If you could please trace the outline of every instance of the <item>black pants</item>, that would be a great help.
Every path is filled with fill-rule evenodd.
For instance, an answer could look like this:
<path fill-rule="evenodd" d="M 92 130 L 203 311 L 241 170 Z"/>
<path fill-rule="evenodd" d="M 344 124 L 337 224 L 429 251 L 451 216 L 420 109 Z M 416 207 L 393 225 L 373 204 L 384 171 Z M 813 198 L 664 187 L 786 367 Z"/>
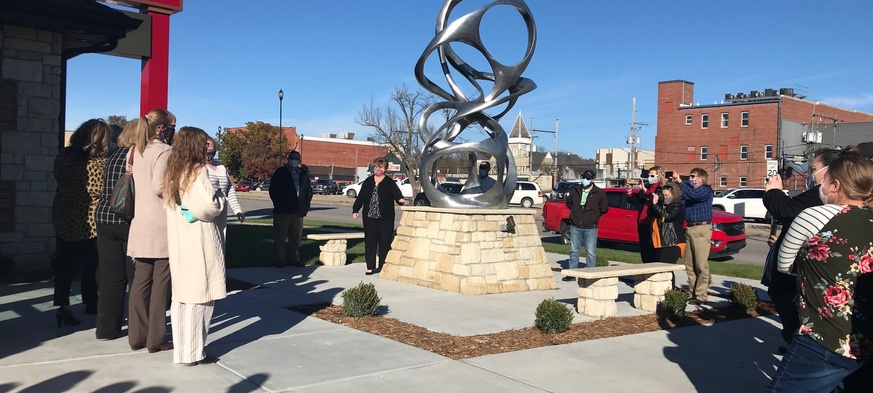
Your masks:
<path fill-rule="evenodd" d="M 647 224 L 638 224 L 638 232 L 640 252 L 641 258 L 643 263 L 656 262 L 660 261 L 657 258 L 652 240 L 652 223 L 650 222 Z"/>
<path fill-rule="evenodd" d="M 83 303 L 89 308 L 96 308 L 98 296 L 96 274 L 98 267 L 98 259 L 96 243 L 96 238 L 92 239 L 73 241 L 67 241 L 58 236 L 56 240 L 56 256 L 53 268 L 54 272 L 54 306 L 69 306 L 72 281 L 74 274 L 78 269 L 81 277 L 81 294 Z"/>
<path fill-rule="evenodd" d="M 674 246 L 670 247 L 666 247 L 658 248 L 653 249 L 655 261 L 667 263 L 676 263 L 681 256 L 681 251 L 679 246 Z"/>
<path fill-rule="evenodd" d="M 797 308 L 797 278 L 789 274 L 774 271 L 767 292 L 770 297 L 783 325 L 781 333 L 786 343 L 790 343 L 794 336 L 798 333 L 800 326 L 799 314 Z"/>
<path fill-rule="evenodd" d="M 97 245 L 99 257 L 98 286 L 99 290 L 98 311 L 96 325 L 96 338 L 101 339 L 114 339 L 120 334 L 123 323 L 126 295 L 128 284 L 133 278 L 134 269 L 132 261 L 126 254 L 129 228 L 128 224 L 103 224 L 97 223 Z"/>
<path fill-rule="evenodd" d="M 380 220 L 365 218 L 363 222 L 365 237 L 365 254 L 367 269 L 372 270 L 377 268 L 376 257 L 378 247 L 379 265 L 380 269 L 384 263 L 394 238 L 394 225 L 393 221 Z"/>

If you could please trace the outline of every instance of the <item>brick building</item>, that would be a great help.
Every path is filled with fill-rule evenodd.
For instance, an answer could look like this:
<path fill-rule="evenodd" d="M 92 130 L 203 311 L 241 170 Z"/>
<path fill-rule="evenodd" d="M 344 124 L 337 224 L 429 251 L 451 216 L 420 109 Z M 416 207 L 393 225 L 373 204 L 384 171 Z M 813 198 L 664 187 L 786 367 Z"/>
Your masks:
<path fill-rule="evenodd" d="M 763 187 L 769 165 L 795 165 L 799 169 L 803 167 L 804 156 L 818 148 L 859 143 L 841 136 L 842 130 L 853 129 L 852 135 L 864 135 L 857 128 L 871 127 L 868 135 L 873 139 L 873 115 L 808 101 L 789 88 L 752 91 L 748 93 L 726 94 L 722 102 L 708 105 L 695 104 L 694 83 L 681 80 L 658 82 L 657 132 L 655 143 L 655 162 L 669 170 L 687 173 L 694 167 L 701 167 L 709 172 L 709 182 L 715 190 L 736 187 Z M 832 136 L 817 139 L 809 137 L 809 133 Z M 836 131 L 828 131 L 827 124 L 836 125 Z"/>
<path fill-rule="evenodd" d="M 316 137 L 300 135 L 300 142 L 296 149 L 301 152 L 302 162 L 308 166 L 313 177 L 324 178 L 331 178 L 340 185 L 350 184 L 364 179 L 368 175 L 368 166 L 376 157 L 386 157 L 388 153 L 388 147 L 369 140 L 365 141 L 353 139 L 355 133 L 343 133 L 339 134 L 325 134 L 321 137 Z"/>

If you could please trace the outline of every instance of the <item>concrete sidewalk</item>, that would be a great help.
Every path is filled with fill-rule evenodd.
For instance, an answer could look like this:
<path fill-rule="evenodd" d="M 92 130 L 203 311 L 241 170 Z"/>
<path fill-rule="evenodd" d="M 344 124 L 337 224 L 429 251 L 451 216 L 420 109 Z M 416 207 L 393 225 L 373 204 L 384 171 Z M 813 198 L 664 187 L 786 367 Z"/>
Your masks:
<path fill-rule="evenodd" d="M 231 278 L 261 285 L 259 289 L 235 292 L 217 303 L 206 352 L 221 358 L 218 364 L 188 368 L 172 364 L 172 353 L 130 352 L 125 336 L 113 341 L 97 341 L 94 337 L 94 316 L 82 315 L 82 306 L 73 307 L 83 321 L 82 325 L 58 329 L 55 325 L 50 284 L 21 284 L 0 287 L 0 392 L 269 392 L 290 391 L 317 392 L 375 391 L 386 392 L 569 392 L 573 391 L 648 392 L 719 392 L 760 391 L 767 385 L 779 359 L 773 352 L 782 342 L 774 318 L 756 318 L 533 349 L 457 361 L 373 335 L 289 311 L 289 306 L 327 302 L 341 304 L 341 292 L 363 281 L 376 283 L 387 316 L 452 335 L 472 335 L 532 326 L 536 305 L 548 297 L 575 304 L 577 283 L 560 281 L 560 274 L 555 274 L 558 290 L 476 296 L 467 296 L 365 276 L 363 263 L 343 267 L 271 268 L 234 269 L 227 272 Z M 619 316 L 641 314 L 631 306 L 632 288 L 620 283 Z M 714 276 L 713 289 L 724 292 L 733 282 L 745 282 L 760 287 L 754 281 Z M 551 264 L 557 267 L 564 256 L 549 254 Z M 684 283 L 684 273 L 678 273 L 677 282 Z M 577 314 L 575 322 L 591 320 Z M 710 296 L 714 303 L 724 302 Z"/>

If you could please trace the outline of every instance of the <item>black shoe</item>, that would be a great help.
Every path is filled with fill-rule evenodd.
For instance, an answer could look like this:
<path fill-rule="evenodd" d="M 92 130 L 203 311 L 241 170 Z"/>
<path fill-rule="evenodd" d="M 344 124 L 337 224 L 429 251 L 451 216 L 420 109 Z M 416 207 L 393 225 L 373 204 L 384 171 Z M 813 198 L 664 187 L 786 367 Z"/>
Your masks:
<path fill-rule="evenodd" d="M 76 317 L 68 306 L 62 306 L 57 310 L 56 315 L 57 327 L 60 328 L 64 325 L 72 326 L 81 324 L 81 320 Z"/>
<path fill-rule="evenodd" d="M 694 298 L 690 299 L 689 299 L 687 303 L 691 305 L 698 306 L 702 306 L 707 302 Z"/>
<path fill-rule="evenodd" d="M 571 281 L 576 281 L 576 277 L 568 276 L 566 276 L 562 278 L 562 281 L 568 282 Z"/>
<path fill-rule="evenodd" d="M 148 352 L 151 353 L 156 353 L 158 352 L 171 350 L 174 348 L 172 343 L 165 342 L 156 346 L 149 346 L 148 348 Z"/>
<path fill-rule="evenodd" d="M 182 363 L 184 367 L 185 366 L 188 367 L 195 366 L 203 364 L 213 364 L 218 362 L 219 358 L 207 355 L 205 358 L 199 361 L 194 362 L 190 363 Z"/>
<path fill-rule="evenodd" d="M 372 275 L 376 273 L 375 270 L 367 270 L 366 272 L 365 270 L 365 275 Z"/>

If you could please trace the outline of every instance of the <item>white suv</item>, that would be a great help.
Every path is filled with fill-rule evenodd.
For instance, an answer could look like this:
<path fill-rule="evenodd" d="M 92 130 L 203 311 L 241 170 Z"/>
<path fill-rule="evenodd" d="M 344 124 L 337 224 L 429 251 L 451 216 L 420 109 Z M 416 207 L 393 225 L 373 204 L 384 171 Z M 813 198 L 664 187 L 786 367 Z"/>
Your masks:
<path fill-rule="evenodd" d="M 748 219 L 752 219 L 764 221 L 769 221 L 771 217 L 767 211 L 763 203 L 763 198 L 766 190 L 762 188 L 734 188 L 725 190 L 713 198 L 713 209 L 720 210 L 736 214 Z"/>
<path fill-rule="evenodd" d="M 537 183 L 522 181 L 518 181 L 514 192 L 509 202 L 510 205 L 521 205 L 522 207 L 529 208 L 535 205 L 543 205 L 543 194 L 538 184 Z"/>

